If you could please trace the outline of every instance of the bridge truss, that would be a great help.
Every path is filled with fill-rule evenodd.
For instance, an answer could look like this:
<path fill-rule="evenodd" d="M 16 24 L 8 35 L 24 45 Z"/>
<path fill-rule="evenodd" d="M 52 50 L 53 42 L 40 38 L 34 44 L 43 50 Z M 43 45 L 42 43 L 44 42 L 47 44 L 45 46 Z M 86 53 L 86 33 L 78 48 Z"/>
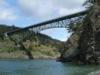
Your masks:
<path fill-rule="evenodd" d="M 83 11 L 81 12 L 80 12 L 69 15 L 57 18 L 46 21 L 36 24 L 23 28 L 8 32 L 5 33 L 5 36 L 10 38 L 11 40 L 19 42 L 26 41 L 24 40 L 30 39 L 33 34 L 38 33 L 43 30 L 53 28 L 68 28 L 68 26 L 72 24 L 76 24 L 83 21 L 84 18 L 88 11 Z"/>

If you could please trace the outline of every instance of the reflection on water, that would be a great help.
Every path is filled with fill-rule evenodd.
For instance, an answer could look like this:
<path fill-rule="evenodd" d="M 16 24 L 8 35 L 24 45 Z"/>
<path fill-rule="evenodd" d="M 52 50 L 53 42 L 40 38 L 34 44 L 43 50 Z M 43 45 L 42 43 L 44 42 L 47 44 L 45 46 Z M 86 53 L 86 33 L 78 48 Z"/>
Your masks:
<path fill-rule="evenodd" d="M 0 63 L 0 75 L 86 75 L 91 72 L 96 70 L 100 69 L 100 66 L 96 65 L 84 65 L 68 64 L 66 62 L 66 64 L 59 62 L 54 61 L 56 60 L 8 60 L 4 61 L 6 60 L 1 60 Z"/>

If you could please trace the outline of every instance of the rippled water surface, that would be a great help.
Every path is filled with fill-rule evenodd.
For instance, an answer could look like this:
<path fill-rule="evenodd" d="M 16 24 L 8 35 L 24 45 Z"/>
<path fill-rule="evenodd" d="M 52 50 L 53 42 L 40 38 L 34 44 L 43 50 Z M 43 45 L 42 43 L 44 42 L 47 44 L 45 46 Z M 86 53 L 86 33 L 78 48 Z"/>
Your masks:
<path fill-rule="evenodd" d="M 100 68 L 100 66 L 98 65 L 82 65 L 72 64 L 57 62 L 54 60 L 0 60 L 0 75 L 89 75 L 87 74 L 93 71 L 99 70 Z"/>

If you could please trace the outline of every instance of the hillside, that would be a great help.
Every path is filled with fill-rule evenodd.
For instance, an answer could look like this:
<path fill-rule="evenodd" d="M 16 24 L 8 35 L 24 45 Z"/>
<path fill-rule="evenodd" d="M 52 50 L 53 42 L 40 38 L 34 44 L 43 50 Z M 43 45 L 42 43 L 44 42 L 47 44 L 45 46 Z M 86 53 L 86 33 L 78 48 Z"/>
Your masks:
<path fill-rule="evenodd" d="M 34 59 L 35 58 L 56 58 L 60 55 L 58 51 L 61 46 L 61 43 L 63 42 L 50 38 L 52 37 L 47 36 L 43 34 L 37 33 L 39 34 L 35 34 L 34 38 L 33 36 L 31 41 L 29 40 L 24 41 L 23 44 L 26 49 L 27 50 L 31 52 Z M 0 40 L 0 58 L 28 58 L 24 51 L 19 48 L 18 49 L 14 42 L 6 39 L 3 39 L 5 40 L 1 39 Z M 2 35 L 2 36 L 1 36 L 0 37 L 2 38 L 2 37 L 4 32 L 14 30 L 12 29 L 17 29 L 18 27 L 4 25 L 0 25 L 0 35 L 1 35 Z"/>

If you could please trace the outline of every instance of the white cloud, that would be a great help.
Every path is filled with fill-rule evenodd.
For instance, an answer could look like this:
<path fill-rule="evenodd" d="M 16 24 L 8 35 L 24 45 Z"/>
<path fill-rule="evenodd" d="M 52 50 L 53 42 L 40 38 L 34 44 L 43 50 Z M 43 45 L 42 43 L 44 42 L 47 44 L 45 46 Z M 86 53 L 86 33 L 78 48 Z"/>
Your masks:
<path fill-rule="evenodd" d="M 17 18 L 13 13 L 13 11 L 9 9 L 4 9 L 6 10 L 1 10 L 0 15 L 0 20 L 15 20 Z"/>
<path fill-rule="evenodd" d="M 29 0 L 31 1 L 27 0 L 19 0 L 19 4 L 27 16 L 28 15 L 35 17 L 41 18 L 46 17 L 47 18 L 51 16 L 51 13 L 52 15 L 55 11 L 54 6 L 53 8 L 53 4 L 50 0 L 48 3 L 48 0 Z"/>
<path fill-rule="evenodd" d="M 83 4 L 85 0 L 18 0 L 18 3 L 23 11 L 24 11 L 24 15 L 25 14 L 29 16 L 29 15 L 34 17 L 37 18 L 38 17 L 40 19 L 48 19 L 60 16 L 65 15 L 76 12 L 80 11 L 85 8 L 82 8 L 82 4 Z"/>
<path fill-rule="evenodd" d="M 17 16 L 16 16 L 14 11 L 9 5 L 6 1 L 7 0 L 0 0 L 0 20 L 4 20 L 11 21 L 17 19 Z"/>

